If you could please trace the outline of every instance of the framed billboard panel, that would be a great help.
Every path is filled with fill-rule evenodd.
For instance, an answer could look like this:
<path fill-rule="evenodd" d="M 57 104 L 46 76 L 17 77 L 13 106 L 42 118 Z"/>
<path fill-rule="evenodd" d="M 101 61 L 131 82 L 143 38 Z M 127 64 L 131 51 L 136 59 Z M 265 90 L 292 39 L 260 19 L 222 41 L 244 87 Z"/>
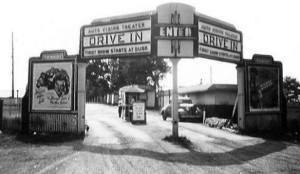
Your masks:
<path fill-rule="evenodd" d="M 81 28 L 80 41 L 80 54 L 82 58 L 87 59 L 101 58 L 135 56 L 150 55 L 151 51 L 151 17 L 150 16 L 146 17 L 140 17 L 140 19 L 132 18 L 134 19 L 123 19 L 116 23 L 114 22 L 109 22 L 84 26 Z"/>
<path fill-rule="evenodd" d="M 73 83 L 73 62 L 33 62 L 32 67 L 32 77 L 31 84 L 32 88 L 31 97 L 32 110 L 71 110 L 72 104 L 72 99 L 73 93 L 72 89 Z"/>
<path fill-rule="evenodd" d="M 280 75 L 281 69 L 277 66 L 262 66 L 250 65 L 246 67 L 247 74 L 247 98 L 248 108 L 246 109 L 250 112 L 280 112 Z"/>

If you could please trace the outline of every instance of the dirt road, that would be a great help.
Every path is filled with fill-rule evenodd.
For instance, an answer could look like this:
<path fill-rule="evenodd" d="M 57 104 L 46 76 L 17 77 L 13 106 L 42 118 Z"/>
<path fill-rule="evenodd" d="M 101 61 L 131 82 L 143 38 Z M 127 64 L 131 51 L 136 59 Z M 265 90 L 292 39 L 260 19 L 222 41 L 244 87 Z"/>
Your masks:
<path fill-rule="evenodd" d="M 218 173 L 300 173 L 300 146 L 296 144 L 276 141 L 269 141 L 259 138 L 238 135 L 214 128 L 210 128 L 199 123 L 179 122 L 179 134 L 188 138 L 192 143 L 191 148 L 186 148 L 161 140 L 166 136 L 172 134 L 172 129 L 171 120 L 163 121 L 161 117 L 155 111 L 147 111 L 147 125 L 134 125 L 119 118 L 117 112 L 117 107 L 98 104 L 87 104 L 87 110 L 86 115 L 90 129 L 83 141 L 72 141 L 60 143 L 33 144 L 17 140 L 5 140 L 9 147 L 0 147 L 0 173 L 127 173 Z"/>

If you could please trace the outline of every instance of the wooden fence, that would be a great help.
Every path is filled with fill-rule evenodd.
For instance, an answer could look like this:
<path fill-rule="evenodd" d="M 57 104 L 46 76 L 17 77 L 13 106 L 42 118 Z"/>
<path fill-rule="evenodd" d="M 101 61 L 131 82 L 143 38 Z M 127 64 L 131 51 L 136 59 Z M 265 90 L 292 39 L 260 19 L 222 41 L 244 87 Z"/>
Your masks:
<path fill-rule="evenodd" d="M 10 98 L 3 98 L 2 101 L 2 106 L 1 111 L 2 109 L 1 116 L 1 130 L 15 130 L 20 131 L 21 129 L 21 123 L 22 117 L 21 119 L 22 111 L 22 99 Z"/>

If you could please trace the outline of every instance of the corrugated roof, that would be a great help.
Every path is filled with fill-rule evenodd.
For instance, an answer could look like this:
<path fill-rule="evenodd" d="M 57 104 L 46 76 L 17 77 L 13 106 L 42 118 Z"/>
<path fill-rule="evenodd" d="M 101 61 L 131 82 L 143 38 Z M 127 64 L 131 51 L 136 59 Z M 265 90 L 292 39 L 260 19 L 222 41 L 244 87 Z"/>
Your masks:
<path fill-rule="evenodd" d="M 207 85 L 201 85 L 191 86 L 178 88 L 178 92 L 181 93 L 190 93 L 201 92 L 206 91 L 213 85 L 209 84 L 205 84 Z"/>

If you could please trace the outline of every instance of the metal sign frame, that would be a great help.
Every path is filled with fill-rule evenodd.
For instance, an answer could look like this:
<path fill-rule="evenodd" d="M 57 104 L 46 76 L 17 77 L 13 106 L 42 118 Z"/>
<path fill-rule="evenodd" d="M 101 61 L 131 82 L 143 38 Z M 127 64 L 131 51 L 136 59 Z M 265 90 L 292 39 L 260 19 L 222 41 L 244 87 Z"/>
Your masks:
<path fill-rule="evenodd" d="M 282 82 L 283 77 L 282 76 L 282 66 L 281 62 L 273 61 L 265 60 L 267 61 L 255 61 L 255 57 L 251 60 L 245 60 L 245 103 L 246 107 L 245 110 L 247 115 L 256 114 L 280 114 L 282 111 L 283 85 Z"/>
<path fill-rule="evenodd" d="M 29 82 L 28 86 L 29 94 L 29 112 L 68 112 L 73 111 L 76 109 L 76 105 L 75 101 L 76 97 L 76 91 L 75 76 L 76 75 L 75 71 L 75 59 L 77 58 L 70 56 L 72 57 L 62 59 L 54 60 L 44 60 L 40 58 L 30 58 L 29 63 L 29 77 L 28 82 Z M 71 67 L 71 71 L 72 75 L 70 79 L 70 90 L 69 88 L 70 95 L 69 93 L 70 99 L 70 107 L 66 108 L 57 108 L 53 107 L 47 108 L 42 108 L 38 109 L 37 107 L 34 107 L 33 100 L 34 102 L 33 96 L 37 94 L 33 91 L 34 87 L 33 86 L 35 82 L 34 81 L 34 66 L 37 65 L 42 65 L 51 64 L 54 66 L 58 63 L 62 63 L 69 64 Z M 43 96 L 46 98 L 52 96 Z"/>
<path fill-rule="evenodd" d="M 210 59 L 231 63 L 235 63 L 237 64 L 242 63 L 243 57 L 243 37 L 242 33 L 234 28 L 236 27 L 231 27 L 199 16 L 196 16 L 198 22 L 197 24 L 198 29 L 197 56 Z M 208 40 L 205 42 L 205 38 L 201 38 L 201 34 L 206 35 Z M 200 29 L 200 25 L 205 29 Z"/>
<path fill-rule="evenodd" d="M 233 25 L 217 19 L 195 12 L 193 7 L 188 5 L 177 3 L 170 3 L 158 6 L 156 11 L 145 12 L 95 20 L 89 25 L 82 26 L 80 30 L 80 58 L 88 60 L 100 58 L 112 58 L 145 57 L 149 56 L 155 58 L 191 58 L 200 57 L 225 62 L 239 64 L 243 63 L 243 37 L 242 32 L 237 30 Z M 112 28 L 117 27 L 127 23 L 141 22 L 142 21 L 147 21 L 148 27 L 134 30 L 127 30 L 125 31 Z M 144 41 L 140 40 L 136 42 L 129 42 L 132 32 L 147 32 L 147 40 Z M 161 17 L 168 13 L 167 11 L 176 9 L 180 7 L 179 11 L 173 10 L 169 20 L 158 21 L 159 16 Z M 101 33 L 100 30 L 107 26 L 112 27 L 110 32 Z M 209 28 L 214 28 L 211 30 L 203 30 L 198 27 L 204 25 Z M 119 39 L 127 37 L 127 41 L 122 39 L 120 43 L 115 43 L 115 39 Z M 90 29 L 99 30 L 87 34 L 86 29 Z M 138 49 L 139 43 L 141 51 L 132 51 Z M 182 19 L 190 21 L 186 23 L 181 21 Z M 192 34 L 184 34 L 189 31 Z M 172 28 L 173 34 L 169 33 Z M 165 35 L 162 34 L 165 28 Z M 88 38 L 92 35 L 94 38 Z"/>
<path fill-rule="evenodd" d="M 108 58 L 130 57 L 143 56 L 150 56 L 152 49 L 152 29 L 151 31 L 152 25 L 152 15 L 140 16 L 127 18 L 123 19 L 118 19 L 100 22 L 89 25 L 82 26 L 80 30 L 80 57 L 83 59 Z M 107 44 L 101 48 L 101 45 L 91 46 L 84 46 L 85 42 L 85 38 L 92 36 L 99 39 L 100 37 L 102 42 L 103 40 L 102 36 L 106 34 L 106 38 L 111 40 L 106 40 Z M 129 30 L 130 29 L 120 30 L 120 28 L 126 25 L 129 25 L 136 22 L 136 23 L 141 22 L 141 26 L 147 25 L 151 25 L 146 28 L 141 27 L 141 29 L 135 29 Z M 109 27 L 110 26 L 112 31 L 106 31 L 103 33 L 97 32 L 94 34 L 86 35 L 85 32 L 86 29 L 91 28 L 97 29 L 99 31 L 102 27 Z M 85 55 L 85 51 L 90 48 L 91 53 L 96 55 Z M 115 39 L 119 39 L 119 41 L 124 43 L 115 44 L 113 43 Z M 141 35 L 135 35 L 133 36 L 132 32 L 137 32 L 140 31 Z M 139 39 L 141 40 L 130 43 L 131 39 Z M 145 33 L 147 41 L 143 41 L 141 37 L 145 37 Z M 127 41 L 121 40 L 121 36 L 123 38 L 127 38 Z M 106 28 L 102 28 L 103 31 Z M 115 54 L 114 52 L 120 52 Z"/>

